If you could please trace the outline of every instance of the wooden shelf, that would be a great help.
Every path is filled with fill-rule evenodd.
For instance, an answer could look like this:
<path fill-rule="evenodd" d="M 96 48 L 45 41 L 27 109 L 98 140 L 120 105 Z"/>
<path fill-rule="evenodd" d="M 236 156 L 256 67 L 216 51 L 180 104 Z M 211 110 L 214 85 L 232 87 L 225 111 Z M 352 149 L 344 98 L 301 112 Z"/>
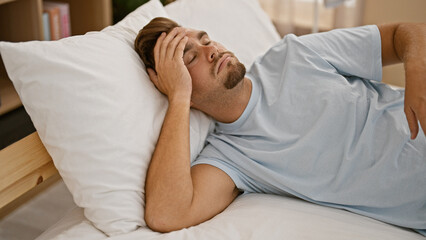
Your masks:
<path fill-rule="evenodd" d="M 0 41 L 11 41 L 13 42 L 35 40 L 43 40 L 42 8 L 43 4 L 43 0 L 0 0 Z M 112 24 L 112 0 L 48 0 L 69 3 L 70 8 L 71 28 L 72 35 L 79 35 L 84 34 L 89 31 L 97 31 Z"/>
<path fill-rule="evenodd" d="M 15 0 L 0 0 L 0 5 L 3 4 L 10 2 L 17 1 Z"/>
<path fill-rule="evenodd" d="M 43 33 L 42 20 L 42 0 L 21 0 L 7 1 L 1 0 L 3 1 L 0 7 L 0 41 L 9 41 L 16 42 L 21 41 L 38 40 L 42 40 Z"/>
<path fill-rule="evenodd" d="M 60 2 L 67 2 L 70 6 L 71 28 L 72 35 L 81 35 L 86 33 L 90 31 L 98 31 L 112 24 L 112 0 L 60 0 Z"/>
<path fill-rule="evenodd" d="M 21 106 L 22 106 L 22 104 L 18 95 L 14 88 L 12 83 L 9 79 L 5 78 L 0 78 L 0 98 L 1 102 L 0 109 L 0 115 L 2 115 L 15 109 Z"/>
<path fill-rule="evenodd" d="M 0 56 L 0 116 L 21 106 L 22 106 L 22 104 L 18 95 L 12 83 L 8 77 L 5 69 L 4 66 L 3 62 Z"/>

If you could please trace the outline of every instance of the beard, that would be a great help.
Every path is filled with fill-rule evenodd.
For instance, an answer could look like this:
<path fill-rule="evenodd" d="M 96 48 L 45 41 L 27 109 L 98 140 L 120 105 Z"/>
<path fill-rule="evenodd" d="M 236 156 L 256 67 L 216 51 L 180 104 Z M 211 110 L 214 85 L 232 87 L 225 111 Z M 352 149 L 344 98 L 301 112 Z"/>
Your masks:
<path fill-rule="evenodd" d="M 236 62 L 235 65 L 231 65 L 231 61 L 230 63 L 229 61 L 227 65 L 231 68 L 224 83 L 224 87 L 227 89 L 232 89 L 240 83 L 244 78 L 246 72 L 246 68 L 245 67 L 242 63 L 237 60 L 237 64 Z"/>
<path fill-rule="evenodd" d="M 243 80 L 246 73 L 246 69 L 244 65 L 240 62 L 239 61 L 232 52 L 226 51 L 228 52 L 223 52 L 219 54 L 217 58 L 215 60 L 215 64 L 213 64 L 215 67 L 218 61 L 224 54 L 228 54 L 232 57 L 236 59 L 236 63 L 232 63 L 232 61 L 227 62 L 227 67 L 229 68 L 228 72 L 223 83 L 224 87 L 229 90 L 229 89 L 233 89 L 235 87 Z M 212 75 L 214 75 L 214 67 L 212 69 Z"/>

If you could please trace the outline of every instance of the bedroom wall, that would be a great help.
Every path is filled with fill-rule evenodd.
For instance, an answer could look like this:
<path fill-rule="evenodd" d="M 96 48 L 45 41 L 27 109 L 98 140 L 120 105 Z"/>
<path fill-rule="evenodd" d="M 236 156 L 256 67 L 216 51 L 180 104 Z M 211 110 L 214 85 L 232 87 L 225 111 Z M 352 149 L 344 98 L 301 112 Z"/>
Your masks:
<path fill-rule="evenodd" d="M 364 0 L 364 9 L 363 24 L 380 24 L 394 22 L 421 22 L 426 23 L 426 0 L 421 0 Z M 396 65 L 388 66 L 383 69 L 383 81 L 392 84 L 399 86 L 404 86 L 405 81 L 403 64 L 398 64 Z"/>

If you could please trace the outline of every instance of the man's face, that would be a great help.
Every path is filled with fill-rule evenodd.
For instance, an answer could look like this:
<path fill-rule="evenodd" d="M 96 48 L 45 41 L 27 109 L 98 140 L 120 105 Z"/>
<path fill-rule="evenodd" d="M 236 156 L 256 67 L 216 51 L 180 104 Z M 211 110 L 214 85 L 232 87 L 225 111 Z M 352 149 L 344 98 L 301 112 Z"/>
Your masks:
<path fill-rule="evenodd" d="M 210 91 L 219 90 L 221 91 L 234 88 L 244 78 L 245 72 L 245 68 L 234 55 L 233 53 L 228 51 L 224 46 L 210 39 L 206 32 L 191 29 L 187 29 L 187 33 L 188 41 L 185 47 L 183 59 L 192 79 L 193 91 L 193 98 L 198 94 L 206 94 Z"/>

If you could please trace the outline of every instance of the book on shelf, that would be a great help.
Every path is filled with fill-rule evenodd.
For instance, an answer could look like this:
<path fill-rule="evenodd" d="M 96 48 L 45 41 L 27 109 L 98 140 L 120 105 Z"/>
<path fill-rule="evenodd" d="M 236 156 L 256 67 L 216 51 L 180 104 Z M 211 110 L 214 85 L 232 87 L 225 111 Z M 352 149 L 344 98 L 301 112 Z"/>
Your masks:
<path fill-rule="evenodd" d="M 44 10 L 50 14 L 54 15 L 49 17 L 50 23 L 51 21 L 50 26 L 51 36 L 55 36 L 56 37 L 51 37 L 51 40 L 56 40 L 62 38 L 71 36 L 71 28 L 70 15 L 69 4 L 67 3 L 59 2 L 43 1 L 43 6 Z M 53 35 L 52 33 L 52 27 L 55 27 Z M 52 23 L 53 20 L 53 25 Z"/>
<path fill-rule="evenodd" d="M 50 29 L 49 14 L 46 12 L 44 12 L 43 15 L 43 28 L 44 40 L 45 40 L 49 41 L 50 39 Z"/>
<path fill-rule="evenodd" d="M 49 13 L 48 14 L 49 18 L 50 36 L 50 40 L 56 40 L 60 39 L 60 15 L 60 11 L 58 7 L 50 6 L 45 3 L 47 2 L 43 2 L 43 12 Z"/>

